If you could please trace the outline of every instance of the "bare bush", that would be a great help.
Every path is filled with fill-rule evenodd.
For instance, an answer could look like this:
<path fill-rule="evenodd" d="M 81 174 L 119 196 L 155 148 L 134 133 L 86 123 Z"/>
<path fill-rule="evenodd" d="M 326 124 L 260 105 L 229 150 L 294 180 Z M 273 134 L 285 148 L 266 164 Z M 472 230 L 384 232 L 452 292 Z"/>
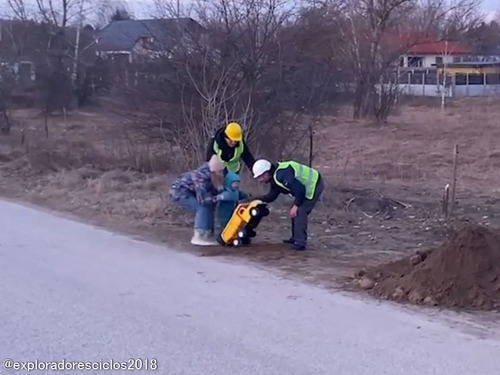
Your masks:
<path fill-rule="evenodd" d="M 77 102 L 82 103 L 89 94 L 85 90 L 87 71 L 86 67 L 93 63 L 94 57 L 91 47 L 94 41 L 91 31 L 82 30 L 82 24 L 89 10 L 90 0 L 36 0 L 35 9 L 29 8 L 23 1 L 15 0 L 10 0 L 9 4 L 17 20 L 11 20 L 7 39 L 3 51 L 11 63 L 18 63 L 20 58 L 30 61 L 36 74 L 37 82 L 45 112 L 49 115 L 54 111 L 68 109 Z M 34 19 L 39 22 L 35 22 L 27 19 Z"/>
<path fill-rule="evenodd" d="M 453 11 L 464 13 L 467 0 L 462 0 L 452 8 L 446 8 L 447 1 L 421 3 L 415 0 L 339 0 L 316 2 L 297 8 L 291 1 L 273 0 L 219 0 L 199 3 L 190 9 L 175 7 L 176 3 L 158 0 L 157 5 L 160 18 L 172 17 L 165 25 L 169 36 L 162 39 L 164 53 L 154 62 L 145 61 L 120 69 L 125 75 L 121 80 L 137 108 L 149 107 L 155 120 L 150 122 L 155 128 L 161 123 L 161 129 L 150 133 L 174 144 L 174 151 L 181 161 L 192 166 L 204 159 L 206 142 L 213 132 L 231 121 L 239 121 L 245 130 L 247 141 L 255 152 L 274 159 L 290 157 L 302 158 L 310 163 L 314 161 L 314 134 L 323 114 L 352 91 L 354 95 L 353 110 L 354 117 L 373 117 L 378 121 L 386 121 L 396 103 L 398 92 L 395 72 L 400 56 L 418 41 L 410 36 L 413 30 L 423 31 L 420 16 L 433 11 L 432 20 L 425 28 L 446 29 Z M 201 27 L 187 17 L 173 22 L 182 13 L 197 17 Z M 401 30 L 401 20 L 406 20 L 411 29 Z"/>
<path fill-rule="evenodd" d="M 169 38 L 164 40 L 163 47 L 168 52 L 156 60 L 128 65 L 125 71 L 129 79 L 125 80 L 129 97 L 138 108 L 148 107 L 155 120 L 150 122 L 156 127 L 161 123 L 161 132 L 150 132 L 175 143 L 175 151 L 186 164 L 195 165 L 205 158 L 206 142 L 215 130 L 234 120 L 243 125 L 248 142 L 256 152 L 275 159 L 286 157 L 299 148 L 306 148 L 305 156 L 311 160 L 314 128 L 320 120 L 325 104 L 331 105 L 337 98 L 340 88 L 336 81 L 346 77 L 339 73 L 341 62 L 335 49 L 335 34 L 330 34 L 328 17 L 322 17 L 320 23 L 315 13 L 304 10 L 299 12 L 288 2 L 273 0 L 251 1 L 217 0 L 193 9 L 202 27 L 193 26 L 190 21 L 180 22 L 173 29 L 172 22 L 164 24 L 169 28 Z M 163 6 L 162 10 L 175 11 L 175 7 Z M 135 84 L 129 84 L 132 76 Z"/>
<path fill-rule="evenodd" d="M 314 7 L 322 10 L 323 14 L 331 14 L 336 21 L 331 31 L 340 34 L 341 40 L 337 45 L 337 52 L 342 54 L 349 63 L 342 66 L 346 72 L 351 72 L 354 91 L 353 110 L 354 118 L 373 116 L 379 121 L 385 121 L 395 102 L 395 78 L 400 55 L 405 53 L 416 44 L 422 41 L 423 37 L 438 40 L 450 37 L 463 32 L 476 23 L 477 19 L 475 12 L 478 7 L 478 0 L 460 0 L 456 1 L 442 0 L 347 0 L 343 1 L 330 0 L 322 2 L 312 2 Z"/>

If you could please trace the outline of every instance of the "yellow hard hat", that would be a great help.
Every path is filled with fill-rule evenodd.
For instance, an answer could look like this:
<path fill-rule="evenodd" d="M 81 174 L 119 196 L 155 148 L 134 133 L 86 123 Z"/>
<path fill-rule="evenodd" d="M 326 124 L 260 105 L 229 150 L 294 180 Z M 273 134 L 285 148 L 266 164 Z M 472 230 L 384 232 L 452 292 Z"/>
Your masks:
<path fill-rule="evenodd" d="M 227 125 L 225 130 L 225 134 L 231 141 L 238 142 L 242 140 L 242 130 L 241 126 L 237 123 L 236 122 L 232 122 Z"/>

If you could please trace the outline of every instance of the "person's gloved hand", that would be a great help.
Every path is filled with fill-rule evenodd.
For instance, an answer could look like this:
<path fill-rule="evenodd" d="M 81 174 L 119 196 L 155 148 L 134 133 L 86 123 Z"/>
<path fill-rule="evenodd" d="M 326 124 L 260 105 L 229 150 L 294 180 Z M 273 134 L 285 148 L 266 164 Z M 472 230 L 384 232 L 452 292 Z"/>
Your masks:
<path fill-rule="evenodd" d="M 217 202 L 217 196 L 209 196 L 205 198 L 204 198 L 202 202 L 202 205 L 207 205 L 216 204 Z"/>
<path fill-rule="evenodd" d="M 240 199 L 239 202 L 240 203 L 248 203 L 252 201 L 253 199 L 251 195 L 247 195 L 247 196 Z"/>
<path fill-rule="evenodd" d="M 250 194 L 249 194 L 244 198 L 241 200 L 247 202 L 252 202 L 254 199 L 254 197 Z"/>

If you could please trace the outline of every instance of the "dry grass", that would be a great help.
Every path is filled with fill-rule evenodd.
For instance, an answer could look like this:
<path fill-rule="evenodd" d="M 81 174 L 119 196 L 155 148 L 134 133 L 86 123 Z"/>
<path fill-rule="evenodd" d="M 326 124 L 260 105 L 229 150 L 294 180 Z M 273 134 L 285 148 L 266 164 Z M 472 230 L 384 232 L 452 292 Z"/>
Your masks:
<path fill-rule="evenodd" d="M 128 120 L 127 114 L 109 113 L 104 110 L 97 110 L 93 112 L 81 112 L 69 114 L 66 119 L 61 116 L 51 118 L 49 122 L 49 138 L 46 137 L 42 118 L 36 110 L 18 110 L 13 113 L 18 120 L 18 127 L 14 128 L 11 136 L 2 140 L 4 158 L 11 158 L 14 153 L 18 156 L 22 153 L 27 160 L 31 169 L 42 172 L 49 170 L 56 171 L 63 169 L 73 169 L 88 165 L 102 170 L 123 169 L 129 169 L 147 173 L 164 172 L 170 169 L 178 161 L 171 157 L 172 150 L 163 144 L 151 141 L 133 127 L 137 125 L 136 121 Z"/>
<path fill-rule="evenodd" d="M 451 178 L 454 145 L 459 144 L 459 189 L 473 192 L 492 193 L 500 192 L 500 184 L 500 146 L 498 142 L 500 138 L 500 98 L 496 103 L 477 99 L 455 101 L 452 107 L 442 114 L 439 108 L 417 107 L 405 107 L 398 116 L 392 117 L 389 123 L 381 126 L 342 118 L 336 119 L 336 125 L 322 129 L 317 138 L 324 141 L 320 146 L 316 162 L 325 173 L 356 181 L 372 181 L 384 184 L 408 184 L 434 189 L 441 189 Z"/>
<path fill-rule="evenodd" d="M 14 113 L 18 123 L 11 136 L 0 138 L 0 191 L 5 195 L 30 200 L 63 211 L 68 211 L 105 224 L 116 221 L 130 221 L 131 226 L 157 224 L 169 225 L 186 223 L 186 218 L 178 212 L 166 208 L 166 189 L 170 171 L 177 161 L 171 157 L 172 150 L 163 144 L 151 141 L 134 128 L 135 122 L 129 121 L 127 115 L 102 110 L 69 114 L 66 120 L 62 117 L 53 117 L 49 123 L 49 139 L 45 137 L 42 117 L 34 110 L 19 110 Z"/>
<path fill-rule="evenodd" d="M 400 110 L 398 115 L 392 117 L 389 123 L 381 126 L 367 122 L 350 120 L 350 109 L 340 110 L 338 117 L 325 118 L 315 131 L 315 163 L 327 178 L 330 187 L 350 184 L 399 187 L 408 186 L 439 192 L 451 178 L 452 153 L 455 142 L 460 145 L 459 166 L 459 193 L 472 192 L 487 194 L 500 192 L 500 147 L 498 143 L 500 132 L 500 98 L 456 100 L 444 114 L 437 108 L 411 103 Z M 0 166 L 3 177 L 22 177 L 29 186 L 35 185 L 35 192 L 41 193 L 43 189 L 56 190 L 58 194 L 72 194 L 76 191 L 93 199 L 109 199 L 110 211 L 119 210 L 120 200 L 111 196 L 123 197 L 123 205 L 129 205 L 130 191 L 146 191 L 149 198 L 152 192 L 159 195 L 152 198 L 154 203 L 140 202 L 146 207 L 157 206 L 159 198 L 164 199 L 169 175 L 179 173 L 179 161 L 173 158 L 174 150 L 163 142 L 153 142 L 136 129 L 137 121 L 141 121 L 141 114 L 129 114 L 100 108 L 92 111 L 69 114 L 66 120 L 63 116 L 52 118 L 49 124 L 50 137 L 46 139 L 40 114 L 34 110 L 19 110 L 14 112 L 17 125 L 11 136 L 0 138 Z M 263 190 L 250 180 L 245 169 L 244 188 L 253 192 Z M 333 201 L 335 197 L 325 195 L 325 201 Z M 49 196 L 57 193 L 48 191 L 42 193 Z"/>
<path fill-rule="evenodd" d="M 460 144 L 458 198 L 460 219 L 478 221 L 485 220 L 493 226 L 497 216 L 495 205 L 499 200 L 500 168 L 500 99 L 455 101 L 445 113 L 429 106 L 407 105 L 384 126 L 362 121 L 352 121 L 344 110 L 336 117 L 326 118 L 316 129 L 315 143 L 316 147 L 315 163 L 327 178 L 327 187 L 321 204 L 311 217 L 310 234 L 316 246 L 301 267 L 301 274 L 320 275 L 345 275 L 361 264 L 371 264 L 391 259 L 418 248 L 435 245 L 441 241 L 446 232 L 446 225 L 440 215 L 439 201 L 443 186 L 451 181 L 452 152 L 455 143 Z M 66 122 L 63 117 L 52 118 L 49 125 L 50 135 L 46 140 L 40 113 L 30 110 L 15 111 L 17 126 L 10 137 L 0 137 L 0 194 L 34 202 L 62 211 L 70 212 L 97 224 L 169 242 L 186 242 L 191 218 L 168 204 L 166 197 L 170 179 L 179 173 L 179 161 L 172 157 L 174 149 L 160 141 L 152 142 L 134 127 L 140 116 L 97 109 L 92 111 L 69 114 Z M 353 206 L 351 212 L 344 212 L 344 202 L 357 194 L 352 187 L 370 187 L 412 204 L 412 209 L 398 211 L 390 221 L 378 217 L 368 218 L 362 208 Z M 275 244 L 277 237 L 288 236 L 289 224 L 285 209 L 276 209 L 272 219 L 262 223 L 261 239 Z M 287 270 L 294 269 L 297 259 L 290 260 L 284 252 L 271 261 L 269 257 L 275 253 L 266 247 L 264 251 L 243 255 L 249 259 L 272 264 Z M 245 169 L 243 189 L 250 192 L 263 191 L 249 177 Z M 20 130 L 24 129 L 24 145 Z"/>

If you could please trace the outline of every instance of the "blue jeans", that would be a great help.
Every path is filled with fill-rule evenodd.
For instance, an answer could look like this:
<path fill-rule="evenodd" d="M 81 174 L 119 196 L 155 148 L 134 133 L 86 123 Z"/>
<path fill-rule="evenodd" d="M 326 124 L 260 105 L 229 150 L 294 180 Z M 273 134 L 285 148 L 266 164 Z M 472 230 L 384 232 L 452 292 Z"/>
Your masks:
<path fill-rule="evenodd" d="M 175 204 L 180 207 L 192 212 L 195 213 L 194 229 L 212 231 L 214 230 L 214 204 L 201 205 L 193 194 L 188 196 L 182 197 L 178 200 L 173 202 Z"/>

